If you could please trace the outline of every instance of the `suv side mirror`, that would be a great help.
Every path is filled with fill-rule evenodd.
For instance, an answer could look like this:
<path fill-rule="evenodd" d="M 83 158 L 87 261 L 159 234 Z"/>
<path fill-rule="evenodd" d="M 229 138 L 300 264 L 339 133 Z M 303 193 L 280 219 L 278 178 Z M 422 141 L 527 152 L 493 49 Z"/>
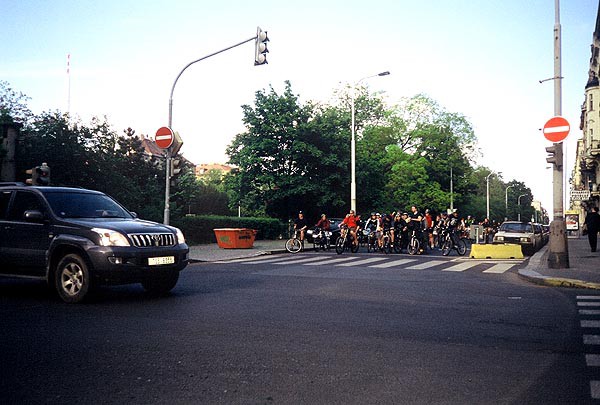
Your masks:
<path fill-rule="evenodd" d="M 132 211 L 130 212 L 134 219 L 135 217 L 136 219 L 138 218 L 138 214 L 135 212 Z"/>
<path fill-rule="evenodd" d="M 24 212 L 23 217 L 25 221 L 30 222 L 43 222 L 45 218 L 44 219 L 44 215 L 41 211 L 37 210 L 28 210 Z"/>

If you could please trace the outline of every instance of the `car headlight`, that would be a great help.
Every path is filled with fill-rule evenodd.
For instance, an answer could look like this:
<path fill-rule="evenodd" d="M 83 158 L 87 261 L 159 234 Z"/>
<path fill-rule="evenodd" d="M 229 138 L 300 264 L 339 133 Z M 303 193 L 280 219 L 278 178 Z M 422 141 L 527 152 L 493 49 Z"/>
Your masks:
<path fill-rule="evenodd" d="M 92 228 L 92 231 L 98 234 L 99 238 L 99 245 L 104 246 L 130 246 L 129 242 L 125 236 L 119 232 L 113 230 L 101 228 Z"/>
<path fill-rule="evenodd" d="M 177 228 L 175 228 L 176 230 L 176 232 L 178 244 L 182 244 L 185 243 L 185 238 L 181 230 Z"/>
<path fill-rule="evenodd" d="M 496 241 L 503 242 L 504 240 L 504 236 L 498 236 L 494 238 Z"/>
<path fill-rule="evenodd" d="M 530 238 L 526 237 L 521 237 L 520 240 L 520 242 L 527 243 L 531 242 L 530 241 Z"/>

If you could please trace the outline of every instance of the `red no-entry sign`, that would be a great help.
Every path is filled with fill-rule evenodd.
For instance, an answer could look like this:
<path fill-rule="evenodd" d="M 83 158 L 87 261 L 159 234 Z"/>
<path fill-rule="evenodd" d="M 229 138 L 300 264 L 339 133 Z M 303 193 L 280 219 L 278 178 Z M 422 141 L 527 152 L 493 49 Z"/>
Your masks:
<path fill-rule="evenodd" d="M 157 130 L 155 137 L 155 141 L 156 145 L 160 148 L 165 149 L 169 148 L 173 143 L 174 138 L 174 134 L 172 130 L 168 127 L 162 127 Z"/>
<path fill-rule="evenodd" d="M 564 118 L 560 116 L 555 116 L 546 122 L 544 126 L 543 131 L 545 138 L 552 142 L 560 142 L 564 140 L 568 136 L 570 129 L 570 125 L 568 121 Z"/>

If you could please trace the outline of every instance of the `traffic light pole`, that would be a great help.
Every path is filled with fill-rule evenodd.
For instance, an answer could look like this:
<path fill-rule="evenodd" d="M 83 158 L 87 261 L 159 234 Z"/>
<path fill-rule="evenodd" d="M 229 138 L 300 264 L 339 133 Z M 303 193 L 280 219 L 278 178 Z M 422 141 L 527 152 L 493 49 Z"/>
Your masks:
<path fill-rule="evenodd" d="M 553 163 L 553 220 L 550 226 L 548 265 L 549 268 L 569 268 L 569 261 L 566 228 L 566 224 L 564 219 L 563 194 L 564 196 L 563 183 L 563 168 L 564 162 L 557 162 Z M 561 31 L 559 5 L 559 0 L 555 0 L 554 50 L 554 116 L 562 116 L 562 87 L 561 64 Z M 555 149 L 555 156 L 560 156 L 561 161 L 563 158 L 562 150 L 563 142 L 558 143 L 554 143 Z"/>
<path fill-rule="evenodd" d="M 221 53 L 246 43 L 258 39 L 259 33 L 257 35 L 236 44 L 220 50 L 188 63 L 178 74 L 172 86 L 169 101 L 168 123 L 168 127 L 172 128 L 173 95 L 174 93 L 175 87 L 180 77 L 187 68 L 196 63 Z M 170 198 L 170 186 L 172 151 L 172 147 L 165 150 L 166 172 L 165 195 L 165 205 L 163 223 L 168 226 L 170 219 L 170 206 L 169 202 Z"/>

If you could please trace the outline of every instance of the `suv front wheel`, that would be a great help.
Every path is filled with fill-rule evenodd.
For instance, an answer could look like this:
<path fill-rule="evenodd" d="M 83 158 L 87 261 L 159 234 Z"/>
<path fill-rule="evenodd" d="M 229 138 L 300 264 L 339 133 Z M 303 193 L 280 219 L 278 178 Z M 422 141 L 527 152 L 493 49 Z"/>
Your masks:
<path fill-rule="evenodd" d="M 90 275 L 87 263 L 82 257 L 76 254 L 66 254 L 59 262 L 57 266 L 54 279 L 55 283 L 55 287 L 61 299 L 68 303 L 77 303 L 82 301 L 88 292 L 90 287 Z"/>

